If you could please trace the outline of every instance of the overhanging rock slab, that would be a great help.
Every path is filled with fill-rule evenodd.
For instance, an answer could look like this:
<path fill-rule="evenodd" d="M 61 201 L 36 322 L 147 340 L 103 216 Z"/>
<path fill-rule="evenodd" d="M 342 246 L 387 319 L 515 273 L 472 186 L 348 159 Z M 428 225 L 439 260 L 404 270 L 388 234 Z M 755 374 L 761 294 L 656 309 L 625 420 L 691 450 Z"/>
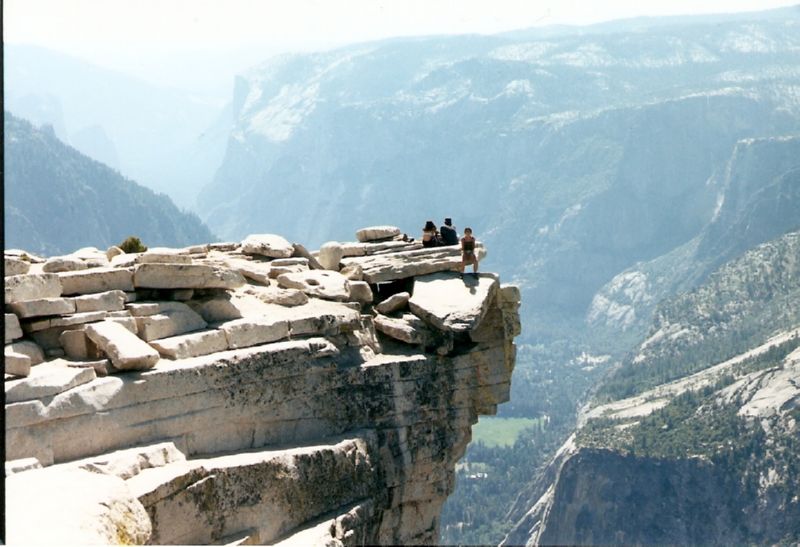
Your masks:
<path fill-rule="evenodd" d="M 363 280 L 369 283 L 379 283 L 416 276 L 421 276 L 438 272 L 457 270 L 461 262 L 461 250 L 456 246 L 440 247 L 384 254 L 376 254 L 362 257 L 342 258 L 343 266 L 359 265 L 363 272 Z M 478 245 L 475 250 L 480 261 L 485 255 L 485 250 L 482 246 Z"/>
<path fill-rule="evenodd" d="M 490 304 L 495 301 L 498 284 L 497 278 L 491 274 L 482 274 L 477 279 L 469 275 L 462 279 L 456 273 L 438 273 L 416 278 L 413 295 L 409 301 L 409 307 L 414 314 L 439 329 L 456 333 L 468 332 L 476 328 L 486 313 Z"/>

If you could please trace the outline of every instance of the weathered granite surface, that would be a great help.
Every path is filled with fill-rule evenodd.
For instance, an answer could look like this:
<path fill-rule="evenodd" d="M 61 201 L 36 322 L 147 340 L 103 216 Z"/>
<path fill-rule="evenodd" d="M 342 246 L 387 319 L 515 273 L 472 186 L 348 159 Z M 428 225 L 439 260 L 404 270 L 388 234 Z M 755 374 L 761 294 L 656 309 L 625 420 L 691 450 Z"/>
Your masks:
<path fill-rule="evenodd" d="M 454 465 L 464 452 L 479 414 L 492 414 L 508 397 L 515 356 L 514 337 L 519 333 L 519 294 L 490 274 L 464 281 L 453 271 L 453 250 L 409 254 L 404 243 L 342 243 L 340 247 L 363 249 L 364 281 L 349 280 L 334 271 L 309 272 L 307 252 L 286 258 L 290 246 L 271 236 L 242 244 L 210 245 L 131 256 L 115 253 L 111 266 L 97 259 L 84 269 L 16 279 L 5 303 L 23 313 L 11 317 L 23 327 L 6 331 L 7 355 L 14 354 L 16 376 L 6 376 L 7 538 L 10 544 L 90 543 L 345 545 L 380 544 L 430 544 L 437 541 L 440 509 L 454 486 Z M 410 291 L 377 311 L 373 307 L 374 282 L 417 276 Z M 33 354 L 42 347 L 50 358 L 39 365 L 18 350 Z M 275 270 L 283 287 L 268 286 Z M 257 256 L 256 260 L 243 258 L 245 245 Z M 334 268 L 338 250 L 325 262 Z"/>

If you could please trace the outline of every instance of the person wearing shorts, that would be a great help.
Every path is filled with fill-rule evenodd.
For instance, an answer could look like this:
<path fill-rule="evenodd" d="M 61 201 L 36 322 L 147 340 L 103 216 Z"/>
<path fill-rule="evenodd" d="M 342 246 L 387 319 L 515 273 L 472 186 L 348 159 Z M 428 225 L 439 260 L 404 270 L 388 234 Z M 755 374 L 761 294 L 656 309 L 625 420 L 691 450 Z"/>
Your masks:
<path fill-rule="evenodd" d="M 460 267 L 460 273 L 463 278 L 465 267 L 471 263 L 473 267 L 473 274 L 476 278 L 478 274 L 478 260 L 475 251 L 475 245 L 476 241 L 472 234 L 472 229 L 468 227 L 464 229 L 464 235 L 460 240 L 462 252 L 462 259 Z"/>

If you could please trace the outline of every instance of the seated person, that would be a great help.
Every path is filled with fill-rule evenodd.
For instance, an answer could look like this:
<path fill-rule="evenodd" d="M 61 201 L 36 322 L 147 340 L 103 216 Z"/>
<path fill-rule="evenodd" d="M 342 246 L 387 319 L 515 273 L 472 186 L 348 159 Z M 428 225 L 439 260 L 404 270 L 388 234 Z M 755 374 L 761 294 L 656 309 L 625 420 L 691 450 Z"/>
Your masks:
<path fill-rule="evenodd" d="M 443 243 L 443 245 L 457 245 L 459 242 L 459 240 L 456 228 L 452 224 L 452 218 L 445 218 L 444 225 L 440 227 L 440 232 Z"/>
<path fill-rule="evenodd" d="M 423 229 L 422 241 L 423 247 L 435 247 L 439 245 L 439 234 L 434 223 L 430 220 L 426 222 L 426 223 Z"/>

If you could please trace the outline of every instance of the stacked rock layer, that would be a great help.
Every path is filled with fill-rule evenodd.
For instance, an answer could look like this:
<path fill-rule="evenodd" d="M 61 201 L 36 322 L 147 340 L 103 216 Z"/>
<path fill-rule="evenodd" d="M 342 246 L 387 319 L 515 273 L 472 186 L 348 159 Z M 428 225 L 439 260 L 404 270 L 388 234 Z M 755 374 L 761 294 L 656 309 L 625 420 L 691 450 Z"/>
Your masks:
<path fill-rule="evenodd" d="M 465 450 L 478 415 L 495 413 L 497 404 L 507 400 L 515 353 L 513 339 L 519 332 L 519 291 L 491 274 L 461 278 L 454 271 L 461 260 L 458 247 L 423 249 L 383 226 L 359 231 L 357 243 L 330 242 L 314 254 L 275 235 L 252 235 L 241 243 L 218 243 L 182 249 L 155 249 L 136 254 L 83 249 L 69 256 L 44 260 L 19 251 L 5 252 L 6 482 L 8 543 L 308 544 L 433 543 L 437 540 L 440 508 L 454 486 L 454 466 Z"/>

